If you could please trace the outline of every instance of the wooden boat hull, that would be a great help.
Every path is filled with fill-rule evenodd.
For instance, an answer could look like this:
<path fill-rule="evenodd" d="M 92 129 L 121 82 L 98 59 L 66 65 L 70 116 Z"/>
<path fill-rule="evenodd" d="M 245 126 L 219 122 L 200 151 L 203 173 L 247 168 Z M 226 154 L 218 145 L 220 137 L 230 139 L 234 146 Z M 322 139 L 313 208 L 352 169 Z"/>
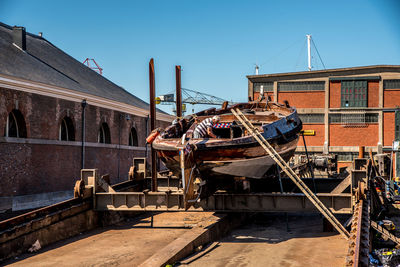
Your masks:
<path fill-rule="evenodd" d="M 216 177 L 223 177 L 227 175 L 230 176 L 243 177 L 259 179 L 264 178 L 270 168 L 276 164 L 274 160 L 268 155 L 264 155 L 256 158 L 241 159 L 222 161 L 204 161 L 199 167 L 200 172 L 207 177 L 211 176 Z M 287 162 L 293 155 L 295 151 L 297 143 L 298 138 L 291 143 L 296 143 L 296 145 L 288 147 L 287 149 L 284 149 L 279 152 L 280 156 Z"/>
<path fill-rule="evenodd" d="M 153 148 L 157 151 L 158 155 L 168 168 L 176 175 L 180 175 L 181 171 L 180 158 L 179 154 L 180 150 L 193 154 L 193 163 L 199 171 L 202 177 L 206 179 L 212 178 L 237 177 L 243 177 L 259 179 L 266 177 L 266 174 L 274 163 L 267 153 L 251 135 L 245 135 L 237 138 L 185 139 L 185 147 L 182 146 L 182 138 L 163 138 L 161 135 L 156 138 L 152 144 Z M 260 130 L 265 139 L 273 146 L 283 159 L 288 160 L 293 155 L 298 143 L 299 133 L 302 128 L 302 124 L 294 108 L 287 108 L 290 112 L 280 118 L 276 118 L 271 121 L 260 126 Z M 258 115 L 250 115 L 254 121 L 262 117 Z"/>

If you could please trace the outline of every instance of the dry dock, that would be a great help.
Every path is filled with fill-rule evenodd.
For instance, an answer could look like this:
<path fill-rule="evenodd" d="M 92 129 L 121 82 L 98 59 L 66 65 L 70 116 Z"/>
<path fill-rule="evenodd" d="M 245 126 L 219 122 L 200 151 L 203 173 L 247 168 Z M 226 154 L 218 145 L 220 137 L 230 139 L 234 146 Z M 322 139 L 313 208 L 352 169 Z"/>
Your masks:
<path fill-rule="evenodd" d="M 184 244 L 190 244 L 197 237 L 198 229 L 204 229 L 220 220 L 222 216 L 207 212 L 201 213 L 197 212 L 185 213 L 162 213 L 154 215 L 153 227 L 151 227 L 151 218 L 143 214 L 129 221 L 115 225 L 90 231 L 69 239 L 61 241 L 35 253 L 24 254 L 13 260 L 4 264 L 12 266 L 154 266 L 158 266 L 166 258 L 174 256 L 176 247 L 184 248 Z M 286 217 L 278 214 L 259 214 L 251 218 L 248 222 L 229 233 L 226 237 L 217 240 L 218 244 L 215 248 L 197 259 L 191 259 L 192 255 L 186 260 L 190 266 L 343 266 L 347 250 L 347 243 L 338 233 L 322 231 L 321 217 L 317 215 L 302 216 L 298 215 L 289 215 L 288 220 L 289 231 L 287 232 Z"/>
<path fill-rule="evenodd" d="M 190 266 L 299 266 L 343 266 L 347 252 L 347 242 L 338 233 L 322 231 L 321 220 L 320 216 L 289 216 L 289 233 L 286 227 L 286 220 L 284 216 L 275 217 L 263 214 L 250 223 L 232 231 L 229 235 L 219 241 L 214 249 L 201 257 L 188 264 Z"/>

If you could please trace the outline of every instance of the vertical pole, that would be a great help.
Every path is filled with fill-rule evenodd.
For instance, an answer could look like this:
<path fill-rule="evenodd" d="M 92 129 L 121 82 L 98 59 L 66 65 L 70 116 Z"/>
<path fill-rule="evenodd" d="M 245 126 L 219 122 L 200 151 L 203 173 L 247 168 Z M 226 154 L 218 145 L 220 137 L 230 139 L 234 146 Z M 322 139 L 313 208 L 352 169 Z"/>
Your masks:
<path fill-rule="evenodd" d="M 181 118 L 182 116 L 182 106 L 181 87 L 181 67 L 180 65 L 176 65 L 175 67 L 176 73 L 176 114 L 177 118 Z"/>
<path fill-rule="evenodd" d="M 87 103 L 85 99 L 81 101 L 82 111 L 82 119 L 81 117 L 82 123 L 82 137 L 81 154 L 81 169 L 84 169 L 85 167 L 85 109 L 87 105 Z"/>
<path fill-rule="evenodd" d="M 311 71 L 311 45 L 310 43 L 311 39 L 311 35 L 306 35 L 307 39 L 308 51 L 308 70 Z"/>
<path fill-rule="evenodd" d="M 359 153 L 358 158 L 364 158 L 364 154 L 365 148 L 364 146 L 359 146 Z"/>
<path fill-rule="evenodd" d="M 119 180 L 120 178 L 120 153 L 121 137 L 121 122 L 122 114 L 119 114 L 119 133 L 118 150 L 117 169 L 118 167 L 117 172 L 118 182 L 121 180 Z"/>
<path fill-rule="evenodd" d="M 311 174 L 313 184 L 314 192 L 314 193 L 318 193 L 317 192 L 314 176 L 314 171 L 311 165 L 309 158 L 309 156 L 305 140 L 304 133 L 300 134 L 302 135 L 304 146 L 306 154 L 307 160 L 307 164 Z"/>
<path fill-rule="evenodd" d="M 154 60 L 152 57 L 149 63 L 149 73 L 150 95 L 150 118 L 151 122 L 150 125 L 151 125 L 150 129 L 152 132 L 155 128 L 156 117 L 155 98 L 155 79 L 154 64 Z M 151 146 L 151 158 L 152 164 L 151 162 L 152 172 L 152 191 L 155 192 L 157 191 L 157 180 L 156 159 L 156 151 Z"/>

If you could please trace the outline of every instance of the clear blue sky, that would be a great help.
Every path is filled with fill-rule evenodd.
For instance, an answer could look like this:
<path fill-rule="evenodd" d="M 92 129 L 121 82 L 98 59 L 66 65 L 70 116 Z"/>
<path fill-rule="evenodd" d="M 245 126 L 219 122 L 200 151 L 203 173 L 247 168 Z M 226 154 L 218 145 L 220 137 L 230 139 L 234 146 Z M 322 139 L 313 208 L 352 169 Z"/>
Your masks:
<path fill-rule="evenodd" d="M 156 66 L 156 94 L 160 95 L 175 90 L 174 65 L 182 65 L 182 86 L 234 101 L 247 101 L 247 75 L 254 74 L 255 63 L 260 64 L 260 73 L 270 73 L 300 71 L 307 70 L 305 36 L 310 33 L 327 68 L 335 68 L 382 64 L 400 64 L 400 1 L 393 0 L 335 1 L 192 1 L 108 1 L 0 0 L 0 21 L 10 25 L 26 26 L 27 31 L 34 33 L 43 32 L 45 38 L 81 62 L 86 58 L 94 58 L 104 70 L 104 76 L 148 102 L 148 62 L 153 56 Z M 323 67 L 314 53 L 313 65 L 316 70 Z"/>

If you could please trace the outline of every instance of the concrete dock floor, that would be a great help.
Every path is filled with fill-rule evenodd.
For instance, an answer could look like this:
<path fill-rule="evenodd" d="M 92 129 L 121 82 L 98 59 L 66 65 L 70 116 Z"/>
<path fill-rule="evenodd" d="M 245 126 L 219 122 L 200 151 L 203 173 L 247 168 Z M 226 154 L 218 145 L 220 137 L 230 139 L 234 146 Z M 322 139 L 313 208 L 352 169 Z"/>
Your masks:
<path fill-rule="evenodd" d="M 297 266 L 322 266 L 326 267 L 335 266 L 344 266 L 348 247 L 348 243 L 342 236 L 337 233 L 327 233 L 322 231 L 322 219 L 317 215 L 303 217 L 297 216 L 289 216 L 289 228 L 290 232 L 287 232 L 286 221 L 286 216 L 274 217 L 270 215 L 256 216 L 254 221 L 233 231 L 226 237 L 220 240 L 218 245 L 211 251 L 188 265 L 193 267 L 200 266 Z"/>
<path fill-rule="evenodd" d="M 289 233 L 286 227 L 286 217 L 281 215 L 271 215 L 264 214 L 255 216 L 249 223 L 238 228 L 225 237 L 219 240 L 219 244 L 211 251 L 189 264 L 191 266 L 343 266 L 348 245 L 346 240 L 336 233 L 322 233 L 322 220 L 318 215 L 306 216 L 289 216 Z M 88 232 L 52 245 L 37 252 L 23 255 L 11 262 L 6 262 L 11 266 L 138 266 L 160 250 L 189 231 L 191 226 L 200 226 L 205 227 L 219 219 L 212 213 L 162 213 L 154 216 L 154 228 L 150 228 L 150 218 L 143 216 L 121 224 Z"/>
<path fill-rule="evenodd" d="M 191 230 L 191 226 L 199 225 L 204 227 L 212 223 L 217 219 L 212 212 L 203 212 L 205 213 L 193 212 L 188 213 L 180 212 L 178 213 L 162 213 L 154 215 L 154 228 L 150 228 L 150 217 L 143 217 L 135 218 L 130 222 L 125 222 L 114 226 L 97 229 L 63 241 L 40 250 L 36 253 L 26 254 L 11 262 L 6 262 L 11 266 L 137 266 L 153 255 L 157 251 L 166 246 L 186 232 Z"/>

